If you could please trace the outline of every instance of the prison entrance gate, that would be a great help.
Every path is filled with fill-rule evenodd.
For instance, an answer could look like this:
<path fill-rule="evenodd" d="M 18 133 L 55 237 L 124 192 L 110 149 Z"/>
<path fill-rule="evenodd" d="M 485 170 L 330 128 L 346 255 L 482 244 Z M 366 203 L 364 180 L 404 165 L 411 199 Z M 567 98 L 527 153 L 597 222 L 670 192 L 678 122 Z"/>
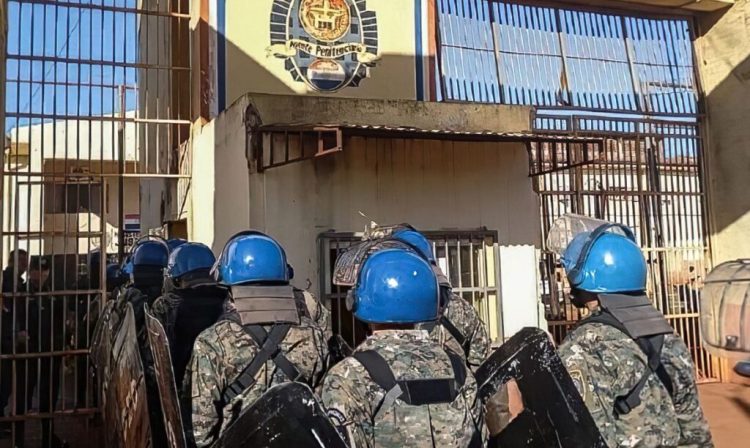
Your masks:
<path fill-rule="evenodd" d="M 541 203 L 541 232 L 542 240 L 554 219 L 564 213 L 579 213 L 622 222 L 634 228 L 649 264 L 649 293 L 691 349 L 700 381 L 719 380 L 718 364 L 701 349 L 697 316 L 703 278 L 710 267 L 701 131 L 705 118 L 700 107 L 704 98 L 699 86 L 694 50 L 694 20 L 688 15 L 644 13 L 608 10 L 603 7 L 546 4 L 520 1 L 474 0 L 443 0 L 435 3 L 436 33 L 428 42 L 436 48 L 434 63 L 425 65 L 426 77 L 432 80 L 426 93 L 439 101 L 460 101 L 533 106 L 537 113 L 533 131 L 605 137 L 608 145 L 599 154 L 566 144 L 529 144 L 530 168 Z M 570 304 L 563 275 L 551 254 L 544 252 L 540 284 L 551 329 L 558 341 L 580 316 Z"/>
<path fill-rule="evenodd" d="M 189 97 L 173 94 L 189 90 L 189 15 L 188 0 L 156 1 L 133 0 L 78 2 L 35 0 L 9 0 L 5 3 L 8 22 L 5 92 L 5 150 L 0 161 L 0 248 L 3 279 L 0 363 L 0 408 L 8 408 L 0 418 L 0 425 L 11 430 L 10 440 L 0 440 L 0 446 L 24 442 L 37 446 L 42 430 L 52 419 L 57 435 L 72 442 L 86 435 L 94 446 L 99 442 L 88 428 L 99 406 L 88 357 L 92 333 L 99 311 L 107 299 L 104 273 L 108 263 L 119 262 L 149 222 L 161 223 L 159 200 L 144 210 L 138 196 L 162 198 L 149 192 L 177 185 L 175 179 L 188 176 L 181 163 L 190 123 Z"/>

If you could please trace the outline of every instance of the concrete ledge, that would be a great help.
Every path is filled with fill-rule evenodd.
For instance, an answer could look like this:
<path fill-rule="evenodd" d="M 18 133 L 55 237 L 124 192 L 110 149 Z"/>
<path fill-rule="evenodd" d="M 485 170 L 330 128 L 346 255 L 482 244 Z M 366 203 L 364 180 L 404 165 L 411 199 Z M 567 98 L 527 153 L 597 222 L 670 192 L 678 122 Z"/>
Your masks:
<path fill-rule="evenodd" d="M 248 93 L 234 103 L 227 111 L 246 108 L 252 104 L 259 113 L 262 124 L 287 123 L 343 123 L 355 125 L 375 125 L 470 132 L 530 132 L 532 107 L 459 103 L 422 102 L 409 100 L 379 100 L 288 95 L 275 95 Z"/>

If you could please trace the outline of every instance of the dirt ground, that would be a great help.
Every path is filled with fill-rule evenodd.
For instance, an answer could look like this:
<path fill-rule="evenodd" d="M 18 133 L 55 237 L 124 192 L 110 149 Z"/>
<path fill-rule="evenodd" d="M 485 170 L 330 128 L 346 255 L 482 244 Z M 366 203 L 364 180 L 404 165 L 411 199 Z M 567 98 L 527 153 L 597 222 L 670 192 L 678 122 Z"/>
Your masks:
<path fill-rule="evenodd" d="M 708 384 L 699 386 L 700 396 L 703 409 L 710 426 L 716 448 L 730 448 L 750 445 L 750 435 L 750 386 L 745 386 L 734 384 Z"/>

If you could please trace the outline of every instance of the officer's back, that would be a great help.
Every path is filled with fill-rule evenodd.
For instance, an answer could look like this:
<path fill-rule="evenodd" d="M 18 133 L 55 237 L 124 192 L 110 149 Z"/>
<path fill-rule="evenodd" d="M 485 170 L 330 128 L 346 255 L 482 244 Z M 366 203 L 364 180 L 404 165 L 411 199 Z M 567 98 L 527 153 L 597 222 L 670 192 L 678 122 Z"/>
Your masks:
<path fill-rule="evenodd" d="M 429 331 L 432 338 L 444 346 L 465 357 L 468 366 L 474 371 L 486 359 L 490 351 L 490 343 L 486 328 L 481 320 L 477 311 L 468 301 L 453 292 L 453 288 L 449 280 L 438 265 L 432 249 L 432 245 L 423 234 L 407 224 L 401 224 L 392 234 L 392 238 L 410 246 L 429 261 L 437 277 L 440 288 L 440 317 L 437 321 L 424 324 L 419 326 Z"/>
<path fill-rule="evenodd" d="M 549 247 L 557 246 L 571 286 L 571 297 L 576 306 L 588 308 L 591 314 L 569 333 L 559 350 L 559 354 L 608 446 L 689 446 L 712 447 L 711 436 L 699 403 L 693 365 L 689 350 L 660 312 L 654 308 L 646 294 L 647 265 L 632 231 L 624 226 L 572 215 L 560 218 L 550 233 Z M 560 235 L 567 235 L 561 245 L 552 240 Z M 573 234 L 570 229 L 582 229 Z"/>
<path fill-rule="evenodd" d="M 191 414 L 187 423 L 188 436 L 200 447 L 210 445 L 241 412 L 252 404 L 271 386 L 294 380 L 316 387 L 326 369 L 327 343 L 330 333 L 328 311 L 308 292 L 295 289 L 290 284 L 291 274 L 283 248 L 269 236 L 253 231 L 240 233 L 228 241 L 216 265 L 215 274 L 219 283 L 228 288 L 227 312 L 218 322 L 201 333 L 195 341 L 192 357 L 185 373 L 183 385 L 183 407 Z"/>
<path fill-rule="evenodd" d="M 181 387 L 185 369 L 190 358 L 195 340 L 201 332 L 215 323 L 222 314 L 227 292 L 226 288 L 217 285 L 210 271 L 215 262 L 215 257 L 208 247 L 199 243 L 185 243 L 173 250 L 170 254 L 164 282 L 164 294 L 156 300 L 151 308 L 151 312 L 162 324 L 169 342 L 176 384 Z"/>
<path fill-rule="evenodd" d="M 438 289 L 437 280 L 428 262 L 415 253 L 400 249 L 385 249 L 372 253 L 364 263 L 349 301 L 355 317 L 369 324 L 372 334 L 355 350 L 354 354 L 333 367 L 324 380 L 321 397 L 330 417 L 351 446 L 364 447 L 422 446 L 459 447 L 482 446 L 484 434 L 480 403 L 477 398 L 477 385 L 471 372 L 460 355 L 444 349 L 431 339 L 427 331 L 414 328 L 416 323 L 438 319 Z"/>

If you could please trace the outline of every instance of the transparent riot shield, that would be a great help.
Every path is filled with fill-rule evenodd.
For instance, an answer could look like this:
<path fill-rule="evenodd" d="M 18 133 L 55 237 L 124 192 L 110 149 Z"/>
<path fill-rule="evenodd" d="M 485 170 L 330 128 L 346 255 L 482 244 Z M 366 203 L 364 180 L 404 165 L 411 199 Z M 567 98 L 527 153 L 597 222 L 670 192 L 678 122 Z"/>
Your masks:
<path fill-rule="evenodd" d="M 481 399 L 485 403 L 499 391 L 502 385 L 514 379 L 523 398 L 524 410 L 490 441 L 490 447 L 546 447 L 572 448 L 607 447 L 594 422 L 547 334 L 536 328 L 524 328 L 494 352 L 479 368 L 475 374 Z"/>
<path fill-rule="evenodd" d="M 702 341 L 705 348 L 713 355 L 737 360 L 750 358 L 750 259 L 742 259 L 724 263 L 718 266 L 707 275 L 700 302 L 701 306 L 700 315 Z"/>
<path fill-rule="evenodd" d="M 213 447 L 220 448 L 262 447 L 267 448 L 346 448 L 347 446 L 326 414 L 324 409 L 308 386 L 300 383 L 286 383 L 268 389 L 253 405 L 245 410 L 225 431 Z"/>
<path fill-rule="evenodd" d="M 184 448 L 186 445 L 180 407 L 173 370 L 168 338 L 162 325 L 146 307 L 145 316 L 145 322 L 153 361 L 153 365 L 165 429 L 167 441 L 170 448 Z"/>
<path fill-rule="evenodd" d="M 105 416 L 106 439 L 108 447 L 122 448 L 151 446 L 151 434 L 147 401 L 145 379 L 138 346 L 134 315 L 132 307 L 128 303 L 124 308 L 124 316 L 114 339 L 111 355 L 111 368 L 103 404 L 106 409 Z"/>

